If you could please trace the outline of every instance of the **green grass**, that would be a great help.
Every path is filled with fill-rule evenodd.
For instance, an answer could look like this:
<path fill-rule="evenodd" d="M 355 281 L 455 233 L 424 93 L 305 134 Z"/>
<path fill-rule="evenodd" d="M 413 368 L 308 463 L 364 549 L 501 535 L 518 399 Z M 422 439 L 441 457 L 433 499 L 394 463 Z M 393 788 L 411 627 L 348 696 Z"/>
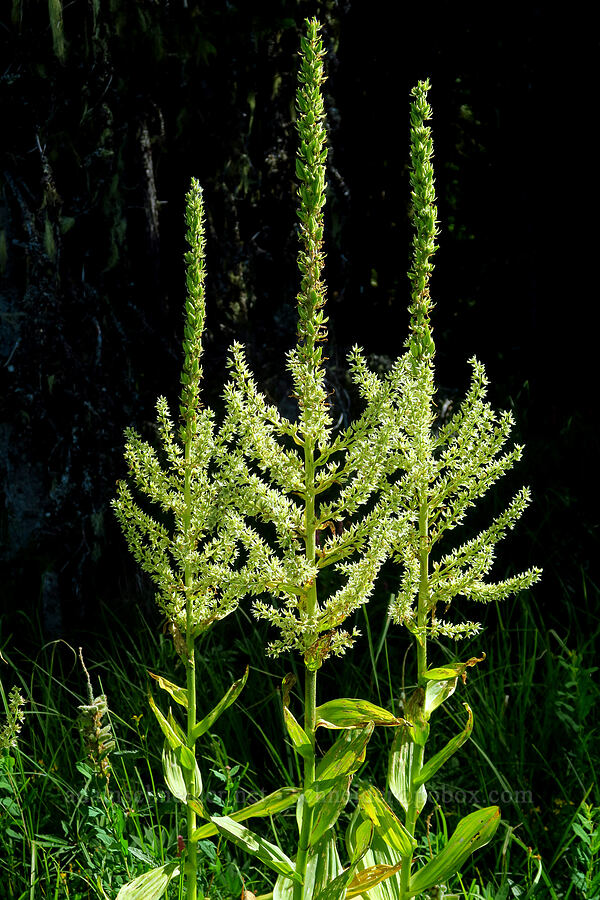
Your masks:
<path fill-rule="evenodd" d="M 496 837 L 448 887 L 446 896 L 487 900 L 530 897 L 593 900 L 600 897 L 600 794 L 598 782 L 598 690 L 593 652 L 596 635 L 545 631 L 541 614 L 531 596 L 490 611 L 488 632 L 459 651 L 461 659 L 487 648 L 487 660 L 469 671 L 467 685 L 460 685 L 436 729 L 439 747 L 462 728 L 465 716 L 461 703 L 467 701 L 476 715 L 472 740 L 441 770 L 431 784 L 420 849 L 423 859 L 440 847 L 460 817 L 477 805 L 500 803 L 503 823 Z M 25 725 L 16 745 L 0 759 L 0 898 L 114 898 L 121 885 L 146 869 L 176 856 L 178 834 L 184 831 L 180 807 L 163 784 L 161 764 L 162 737 L 147 707 L 148 669 L 177 681 L 182 673 L 170 639 L 142 620 L 129 630 L 107 611 L 104 629 L 83 653 L 95 694 L 108 695 L 108 722 L 114 741 L 109 782 L 96 774 L 77 727 L 78 706 L 86 702 L 86 679 L 74 648 L 61 641 L 43 645 L 33 659 L 22 654 L 15 638 L 5 639 L 2 646 L 0 712 L 11 687 L 18 686 L 26 700 Z M 200 763 L 211 809 L 228 813 L 280 785 L 297 783 L 299 766 L 283 736 L 280 685 L 286 670 L 263 657 L 264 636 L 241 610 L 225 634 L 217 629 L 200 647 L 198 664 L 201 702 L 207 710 L 249 663 L 251 676 L 241 697 L 203 740 Z M 413 664 L 396 629 L 387 629 L 384 597 L 376 597 L 359 622 L 365 635 L 361 644 L 339 667 L 331 667 L 321 691 L 372 698 L 396 709 Z M 211 899 L 239 897 L 243 886 L 258 894 L 267 889 L 262 872 L 227 843 L 213 838 L 202 843 L 202 884 Z M 372 740 L 366 763 L 370 777 L 383 788 L 389 735 L 381 728 Z M 283 825 L 264 824 L 269 838 L 291 847 L 294 818 L 292 814 Z M 450 650 L 440 645 L 435 653 L 441 663 Z M 181 895 L 177 880 L 169 888 L 172 899 Z"/>

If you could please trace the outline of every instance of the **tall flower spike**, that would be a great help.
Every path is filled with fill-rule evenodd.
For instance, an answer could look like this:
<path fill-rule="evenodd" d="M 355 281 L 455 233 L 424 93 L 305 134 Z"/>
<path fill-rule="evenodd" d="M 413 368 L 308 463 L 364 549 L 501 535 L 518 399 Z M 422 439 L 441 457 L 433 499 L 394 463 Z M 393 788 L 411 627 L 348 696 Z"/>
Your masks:
<path fill-rule="evenodd" d="M 327 157 L 324 104 L 322 94 L 322 86 L 325 80 L 323 66 L 324 51 L 317 20 L 308 20 L 306 36 L 301 38 L 301 61 L 297 99 L 299 146 L 296 161 L 296 173 L 299 180 L 298 193 L 299 201 L 298 214 L 301 247 L 298 254 L 298 265 L 301 276 L 300 290 L 297 299 L 298 307 L 297 348 L 289 354 L 288 363 L 292 375 L 300 409 L 300 418 L 303 430 L 314 436 L 321 446 L 325 446 L 332 423 L 329 415 L 321 344 L 327 339 L 327 320 L 323 311 L 327 293 L 322 277 L 324 262 L 323 244 L 325 191 L 325 165 Z"/>
<path fill-rule="evenodd" d="M 476 634 L 481 626 L 475 622 L 450 622 L 436 618 L 438 606 L 447 612 L 453 599 L 460 595 L 479 601 L 499 600 L 536 582 L 541 572 L 534 568 L 494 585 L 485 581 L 493 562 L 495 544 L 511 529 L 529 501 L 529 493 L 524 488 L 489 528 L 439 559 L 436 547 L 443 534 L 462 522 L 468 510 L 519 457 L 522 449 L 516 446 L 503 453 L 513 423 L 509 413 L 496 414 L 485 400 L 486 379 L 482 366 L 474 359 L 472 385 L 460 409 L 442 429 L 435 429 L 434 345 L 430 322 L 432 304 L 429 286 L 438 231 L 432 158 L 431 109 L 426 99 L 430 84 L 425 80 L 412 91 L 411 118 L 411 179 L 414 223 L 413 258 L 409 276 L 411 284 L 410 324 L 403 380 L 399 379 L 395 405 L 405 432 L 405 475 L 395 486 L 402 509 L 415 512 L 415 518 L 395 545 L 395 559 L 404 568 L 399 590 L 389 610 L 394 622 L 405 624 L 415 637 L 418 687 L 404 705 L 411 727 L 400 726 L 396 731 L 388 764 L 388 787 L 405 811 L 404 829 L 412 839 L 427 797 L 425 783 L 472 733 L 472 711 L 465 730 L 440 753 L 424 762 L 432 712 L 454 692 L 459 676 L 486 657 L 473 657 L 465 662 L 446 662 L 443 669 L 428 668 L 428 643 L 431 638 L 447 637 L 457 640 Z M 439 858 L 430 862 L 412 877 L 413 850 L 409 845 L 402 851 L 397 896 L 401 900 L 420 894 L 440 879 Z M 467 831 L 473 821 L 479 830 L 485 822 L 485 843 L 491 839 L 499 821 L 500 809 L 492 807 L 461 820 L 454 835 Z"/>
<path fill-rule="evenodd" d="M 182 388 L 180 406 L 180 413 L 183 420 L 181 435 L 183 443 L 193 440 L 197 430 L 197 413 L 199 406 L 200 383 L 202 374 L 200 363 L 206 310 L 205 305 L 205 280 L 206 274 L 205 255 L 204 211 L 202 190 L 197 179 L 192 179 L 191 188 L 186 198 L 186 221 L 188 228 L 186 237 L 191 249 L 185 254 L 187 293 L 183 344 L 184 360 L 181 378 Z"/>
<path fill-rule="evenodd" d="M 516 446 L 503 453 L 514 421 L 509 413 L 496 414 L 485 399 L 487 382 L 483 366 L 473 358 L 472 384 L 459 410 L 442 429 L 435 430 L 433 368 L 435 347 L 431 332 L 430 313 L 433 306 L 429 286 L 438 232 L 433 164 L 433 140 L 428 122 L 433 114 L 426 97 L 431 86 L 427 80 L 413 88 L 411 110 L 411 181 L 414 225 L 413 258 L 409 276 L 411 284 L 410 326 L 407 342 L 410 375 L 402 386 L 403 399 L 396 406 L 405 430 L 406 475 L 399 489 L 404 507 L 418 512 L 418 525 L 409 530 L 403 543 L 396 545 L 396 559 L 404 568 L 404 576 L 390 611 L 396 622 L 403 622 L 417 635 L 420 677 L 425 669 L 427 636 L 442 635 L 459 638 L 478 632 L 479 624 L 472 622 L 456 625 L 436 619 L 436 605 L 447 607 L 457 594 L 487 602 L 494 598 L 501 599 L 536 582 L 541 574 L 536 567 L 495 585 L 482 581 L 492 567 L 495 544 L 511 529 L 529 503 L 529 490 L 523 489 L 487 530 L 437 561 L 431 554 L 444 533 L 462 523 L 469 508 L 520 458 L 522 447 Z"/>
<path fill-rule="evenodd" d="M 241 346 L 234 346 L 232 356 L 232 381 L 226 390 L 231 455 L 241 448 L 245 457 L 244 465 L 231 462 L 232 478 L 238 479 L 232 497 L 241 514 L 260 520 L 260 533 L 248 530 L 241 538 L 251 559 L 263 559 L 251 592 L 257 597 L 253 611 L 278 629 L 281 635 L 268 646 L 274 655 L 295 649 L 301 652 L 308 668 L 315 671 L 329 655 L 340 654 L 353 642 L 354 635 L 340 627 L 369 597 L 379 570 L 405 526 L 402 516 L 397 514 L 395 496 L 390 489 L 389 478 L 398 467 L 398 447 L 404 438 L 393 414 L 394 379 L 400 378 L 396 371 L 387 381 L 369 372 L 358 350 L 350 354 L 350 371 L 365 401 L 365 412 L 332 440 L 333 425 L 326 390 L 322 342 L 326 339 L 325 288 L 323 281 L 323 206 L 325 202 L 325 162 L 327 157 L 323 97 L 323 48 L 317 21 L 309 20 L 301 44 L 301 59 L 297 97 L 299 150 L 297 160 L 300 236 L 297 346 L 287 355 L 300 415 L 295 422 L 288 421 L 259 393 L 247 367 Z M 340 588 L 329 595 L 321 588 L 320 571 L 332 565 Z"/>
<path fill-rule="evenodd" d="M 415 233 L 413 239 L 413 262 L 409 274 L 412 302 L 410 308 L 411 318 L 408 344 L 412 358 L 432 359 L 435 351 L 429 320 L 432 304 L 429 287 L 430 278 L 434 267 L 432 258 L 437 248 L 435 241 L 438 232 L 434 174 L 432 161 L 433 157 L 433 141 L 430 127 L 426 123 L 432 118 L 432 110 L 427 100 L 430 84 L 428 80 L 419 83 L 412 91 L 414 101 L 411 107 L 411 171 L 410 175 Z"/>
<path fill-rule="evenodd" d="M 178 653 L 185 654 L 184 634 L 196 636 L 232 611 L 245 591 L 245 567 L 238 565 L 237 533 L 242 526 L 239 517 L 228 506 L 228 493 L 218 461 L 222 439 L 214 427 L 212 411 L 201 407 L 200 398 L 202 339 L 205 317 L 205 246 L 203 197 L 199 183 L 194 179 L 186 199 L 187 238 L 190 248 L 186 255 L 187 295 L 184 327 L 182 385 L 179 408 L 182 422 L 178 441 L 166 400 L 160 397 L 157 403 L 158 430 L 162 445 L 160 454 L 132 429 L 128 429 L 125 453 L 134 487 L 168 514 L 169 519 L 152 517 L 136 502 L 130 485 L 121 481 L 113 505 L 132 552 L 143 569 L 152 577 L 158 588 L 158 601 L 166 616 Z"/>
<path fill-rule="evenodd" d="M 324 104 L 321 89 L 325 80 L 322 61 L 324 54 L 323 44 L 319 36 L 320 27 L 314 19 L 307 22 L 307 36 L 301 38 L 301 64 L 297 97 L 299 145 L 296 162 L 296 173 L 299 180 L 298 194 L 300 201 L 298 213 L 302 246 L 298 255 L 298 266 L 302 276 L 300 292 L 298 296 L 298 322 L 299 356 L 301 361 L 319 363 L 321 358 L 316 345 L 327 338 L 326 320 L 321 311 L 325 303 L 325 288 L 322 278 L 324 256 L 322 251 L 323 237 L 323 207 L 325 203 L 325 165 L 327 157 Z"/>

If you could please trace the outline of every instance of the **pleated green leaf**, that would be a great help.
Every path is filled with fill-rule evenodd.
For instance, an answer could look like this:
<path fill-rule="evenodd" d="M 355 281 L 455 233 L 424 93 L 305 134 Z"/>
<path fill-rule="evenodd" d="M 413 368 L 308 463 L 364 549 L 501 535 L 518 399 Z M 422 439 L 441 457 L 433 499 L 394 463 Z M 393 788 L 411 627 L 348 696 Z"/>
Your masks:
<path fill-rule="evenodd" d="M 468 714 L 468 720 L 462 732 L 447 743 L 444 748 L 427 761 L 414 781 L 415 784 L 420 785 L 426 783 L 441 767 L 469 738 L 472 732 L 473 726 L 473 714 L 468 704 L 464 703 L 466 709 Z"/>
<path fill-rule="evenodd" d="M 172 794 L 183 803 L 187 803 L 187 791 L 184 774 L 180 765 L 177 759 L 176 753 L 171 748 L 168 742 L 165 741 L 162 754 L 162 762 L 165 781 Z M 200 771 L 196 761 L 195 762 L 195 781 L 193 790 L 194 798 L 198 798 L 202 791 L 202 779 Z"/>
<path fill-rule="evenodd" d="M 344 871 L 338 853 L 336 836 L 334 832 L 329 830 L 313 845 L 309 848 L 304 886 L 304 897 L 316 897 Z"/>
<path fill-rule="evenodd" d="M 187 790 L 182 770 L 173 751 L 167 741 L 165 741 L 162 754 L 162 762 L 165 781 L 170 791 L 174 797 L 185 803 L 187 796 Z"/>
<path fill-rule="evenodd" d="M 444 849 L 434 858 L 417 871 L 410 881 L 410 895 L 415 896 L 446 880 L 458 872 L 468 857 L 477 849 L 487 844 L 493 836 L 500 822 L 500 810 L 496 805 L 475 811 L 461 820 Z"/>
<path fill-rule="evenodd" d="M 230 814 L 230 818 L 237 822 L 241 822 L 254 817 L 265 817 L 276 814 L 288 808 L 296 803 L 302 792 L 301 788 L 291 787 L 283 787 L 254 803 Z M 193 834 L 191 840 L 196 841 L 218 834 L 218 827 L 211 822 L 198 828 Z"/>
<path fill-rule="evenodd" d="M 190 769 L 194 769 L 196 764 L 194 753 L 189 747 L 185 745 L 177 730 L 178 727 L 170 715 L 171 721 L 166 718 L 157 706 L 152 696 L 149 694 L 149 704 L 158 722 L 169 745 L 174 752 L 176 758 L 179 763 L 186 768 Z"/>
<path fill-rule="evenodd" d="M 296 751 L 303 758 L 309 758 L 314 752 L 307 735 L 288 708 L 284 707 L 283 711 L 286 728 Z"/>
<path fill-rule="evenodd" d="M 400 871 L 402 863 L 395 865 L 380 864 L 368 867 L 355 874 L 346 889 L 345 900 L 361 895 L 377 885 L 393 876 Z"/>
<path fill-rule="evenodd" d="M 353 698 L 342 698 L 327 702 L 316 708 L 316 725 L 332 729 L 360 728 L 371 722 L 375 725 L 394 726 L 401 724 L 404 720 L 398 718 L 387 710 L 365 700 Z"/>
<path fill-rule="evenodd" d="M 358 804 L 360 808 L 373 824 L 376 832 L 389 846 L 398 851 L 403 856 L 411 855 L 418 844 L 397 817 L 375 786 L 369 786 L 359 792 Z"/>
<path fill-rule="evenodd" d="M 315 844 L 337 821 L 349 798 L 349 790 L 353 775 L 348 775 L 339 779 L 334 788 L 315 804 L 313 814 L 313 825 L 309 840 L 311 846 Z"/>
<path fill-rule="evenodd" d="M 425 688 L 425 696 L 423 710 L 424 717 L 428 719 L 433 711 L 438 708 L 441 704 L 453 694 L 456 688 L 458 678 L 455 676 L 449 679 L 439 680 L 429 680 Z"/>
<path fill-rule="evenodd" d="M 148 871 L 122 887 L 119 891 L 116 900 L 159 900 L 164 894 L 171 879 L 179 873 L 179 864 L 175 860 L 160 867 Z"/>
<path fill-rule="evenodd" d="M 406 727 L 402 726 L 396 730 L 388 762 L 388 785 L 393 795 L 407 813 L 410 802 L 412 778 L 417 775 L 413 771 L 416 745 L 410 730 Z M 418 790 L 416 796 L 417 811 L 420 812 L 424 807 L 427 797 L 425 786 L 421 785 Z"/>
<path fill-rule="evenodd" d="M 280 848 L 249 830 L 229 816 L 212 816 L 212 821 L 223 835 L 248 853 L 255 856 L 272 869 L 280 874 L 299 882 L 302 882 L 301 876 L 297 873 L 293 862 Z"/>
<path fill-rule="evenodd" d="M 472 667 L 485 660 L 487 654 L 483 653 L 481 657 L 473 657 L 464 662 L 456 662 L 448 664 L 442 667 L 431 669 L 425 672 L 423 677 L 429 681 L 445 681 L 454 679 L 460 677 L 466 681 L 466 669 Z"/>
<path fill-rule="evenodd" d="M 367 744 L 373 732 L 374 726 L 372 722 L 363 728 L 357 729 L 341 735 L 323 757 L 317 767 L 315 781 L 305 792 L 305 798 L 308 805 L 313 806 L 321 799 L 338 785 L 344 777 L 356 771 L 364 760 Z"/>
<path fill-rule="evenodd" d="M 356 872 L 362 871 L 371 867 L 380 865 L 400 868 L 401 854 L 384 842 L 384 841 L 376 828 L 369 849 L 356 865 Z M 368 900 L 398 900 L 399 893 L 399 877 L 389 877 L 369 889 Z M 357 829 L 364 819 L 364 814 L 357 806 L 346 832 L 345 839 L 348 856 L 352 858 L 356 844 L 356 835 Z"/>
<path fill-rule="evenodd" d="M 341 900 L 346 897 L 347 886 L 354 877 L 357 867 L 361 860 L 368 852 L 373 836 L 373 824 L 369 821 L 362 821 L 355 832 L 355 841 L 350 866 L 342 872 L 319 893 L 315 896 L 314 900 Z"/>

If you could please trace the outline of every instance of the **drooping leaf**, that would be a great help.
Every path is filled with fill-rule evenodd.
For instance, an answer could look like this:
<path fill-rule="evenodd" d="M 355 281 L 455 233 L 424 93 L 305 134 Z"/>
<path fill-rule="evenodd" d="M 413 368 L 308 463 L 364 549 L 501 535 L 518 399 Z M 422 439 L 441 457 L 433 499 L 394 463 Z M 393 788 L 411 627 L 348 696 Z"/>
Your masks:
<path fill-rule="evenodd" d="M 230 814 L 230 818 L 237 822 L 241 822 L 253 817 L 266 817 L 281 812 L 296 803 L 302 792 L 301 788 L 291 787 L 283 787 L 268 795 L 258 801 Z M 196 841 L 218 834 L 218 828 L 210 822 L 200 827 L 193 833 L 191 840 Z"/>
<path fill-rule="evenodd" d="M 472 732 L 473 726 L 473 714 L 467 703 L 463 704 L 467 710 L 468 716 L 467 722 L 463 731 L 452 739 L 424 765 L 413 782 L 418 785 L 426 783 L 441 767 L 469 738 Z"/>
<path fill-rule="evenodd" d="M 359 791 L 358 803 L 360 808 L 373 824 L 376 832 L 389 846 L 396 850 L 403 856 L 411 855 L 418 844 L 409 833 L 379 792 L 373 785 Z"/>
<path fill-rule="evenodd" d="M 348 698 L 342 698 L 327 702 L 316 708 L 316 727 L 324 727 L 333 729 L 360 728 L 371 722 L 375 725 L 396 726 L 404 722 L 385 709 L 362 699 Z"/>
<path fill-rule="evenodd" d="M 255 856 L 272 869 L 277 872 L 298 882 L 302 881 L 301 876 L 297 873 L 293 862 L 280 848 L 258 835 L 228 816 L 212 816 L 212 821 L 223 835 L 248 853 Z"/>
<path fill-rule="evenodd" d="M 345 897 L 349 900 L 364 893 L 384 881 L 390 878 L 400 871 L 402 863 L 390 866 L 391 865 L 382 864 L 371 866 L 360 871 L 355 874 L 349 884 L 347 885 Z"/>
<path fill-rule="evenodd" d="M 424 673 L 423 677 L 430 681 L 448 681 L 458 677 L 462 678 L 463 682 L 466 681 L 466 669 L 474 666 L 486 659 L 486 655 L 484 652 L 481 657 L 472 657 L 468 660 L 464 662 L 456 662 L 448 664 L 442 667 L 431 669 Z"/>
<path fill-rule="evenodd" d="M 148 670 L 148 674 L 154 679 L 156 680 L 162 689 L 168 692 L 175 701 L 186 709 L 188 708 L 187 690 L 176 685 L 162 676 L 155 674 Z"/>
<path fill-rule="evenodd" d="M 159 900 L 165 892 L 171 879 L 179 873 L 179 862 L 173 861 L 164 865 L 146 872 L 127 884 L 122 886 L 118 893 L 116 900 Z"/>
<path fill-rule="evenodd" d="M 487 844 L 493 836 L 500 822 L 500 810 L 496 805 L 473 812 L 461 820 L 443 850 L 414 874 L 410 882 L 410 895 L 414 896 L 428 890 L 436 884 L 447 881 L 448 878 L 458 872 L 467 858 L 477 849 Z"/>
<path fill-rule="evenodd" d="M 192 733 L 192 737 L 194 741 L 209 730 L 222 713 L 236 700 L 246 683 L 249 672 L 249 667 L 247 667 L 242 678 L 234 682 L 218 704 L 199 722 L 195 726 Z"/>

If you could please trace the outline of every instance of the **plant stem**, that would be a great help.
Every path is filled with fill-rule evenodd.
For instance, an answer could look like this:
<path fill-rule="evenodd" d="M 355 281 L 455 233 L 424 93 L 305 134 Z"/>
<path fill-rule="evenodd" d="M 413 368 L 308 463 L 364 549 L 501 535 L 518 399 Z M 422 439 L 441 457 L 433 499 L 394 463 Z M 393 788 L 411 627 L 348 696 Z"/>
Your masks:
<path fill-rule="evenodd" d="M 312 747 L 313 753 L 304 760 L 304 787 L 305 791 L 314 781 L 316 768 L 315 749 L 316 700 L 317 672 L 305 666 L 305 691 L 304 728 Z M 311 562 L 315 561 L 316 541 L 315 499 L 314 474 L 314 442 L 306 440 L 305 449 L 305 470 L 306 480 L 305 509 L 305 550 L 307 559 Z M 310 834 L 312 829 L 313 810 L 304 803 L 302 809 L 299 841 L 296 859 L 296 869 L 303 879 L 303 884 L 294 883 L 294 900 L 306 900 L 304 892 L 304 882 L 307 866 Z M 316 580 L 313 579 L 306 596 L 306 611 L 308 616 L 314 616 L 317 610 L 317 591 Z"/>
<path fill-rule="evenodd" d="M 428 508 L 426 486 L 422 486 L 422 491 L 419 509 L 419 550 L 420 572 L 417 614 L 417 674 L 418 692 L 423 692 L 426 685 L 424 675 L 427 669 L 427 618 L 429 607 L 429 570 L 428 521 Z M 419 786 L 415 784 L 423 766 L 425 742 L 413 743 L 410 761 L 410 787 L 408 807 L 405 818 L 405 826 L 410 835 L 414 837 L 419 812 L 417 807 Z M 409 891 L 413 854 L 402 857 L 402 867 L 400 875 L 400 900 L 410 897 Z M 414 722 L 415 731 L 420 723 Z M 415 713 L 420 714 L 418 708 Z"/>
<path fill-rule="evenodd" d="M 426 629 L 429 604 L 429 571 L 428 522 L 428 506 L 425 487 L 419 510 L 419 546 L 420 572 L 417 617 L 418 628 L 417 649 L 418 685 L 424 688 L 426 683 L 424 677 L 427 667 L 427 634 Z"/>
<path fill-rule="evenodd" d="M 193 735 L 196 720 L 195 636 L 193 632 L 191 587 L 192 583 L 192 575 L 189 563 L 186 562 L 184 575 L 186 591 L 186 647 L 187 651 L 186 664 L 186 684 L 188 705 L 187 714 L 187 742 L 195 757 L 195 742 Z M 186 892 L 187 900 L 197 900 L 197 843 L 192 840 L 192 835 L 196 828 L 196 812 L 187 804 L 187 831 L 186 854 Z M 185 545 L 188 546 L 191 518 L 191 430 L 188 427 L 185 445 L 184 505 L 184 535 Z M 195 771 L 183 768 L 187 794 L 195 796 Z"/>

